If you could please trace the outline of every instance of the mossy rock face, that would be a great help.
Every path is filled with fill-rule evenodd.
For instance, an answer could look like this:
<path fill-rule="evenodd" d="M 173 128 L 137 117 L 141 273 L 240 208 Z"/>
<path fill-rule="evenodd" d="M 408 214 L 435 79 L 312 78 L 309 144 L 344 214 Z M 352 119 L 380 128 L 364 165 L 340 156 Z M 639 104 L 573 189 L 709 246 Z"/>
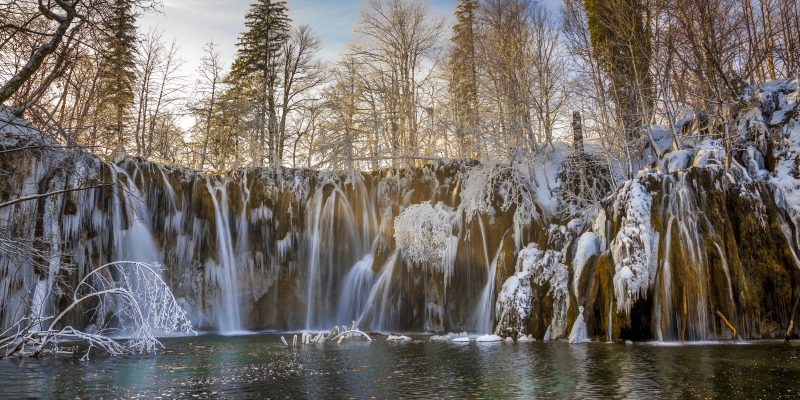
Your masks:
<path fill-rule="evenodd" d="M 579 291 L 586 294 L 582 304 L 584 308 L 584 318 L 587 325 L 588 335 L 596 340 L 605 341 L 619 339 L 620 329 L 620 322 L 616 320 L 618 318 L 614 301 L 613 287 L 614 263 L 610 253 L 606 252 L 602 254 L 591 257 L 584 268 L 579 283 Z M 608 338 L 609 324 L 609 313 L 611 313 L 611 321 L 612 337 Z"/>
<path fill-rule="evenodd" d="M 715 313 L 719 310 L 738 330 L 738 336 L 746 338 L 780 337 L 787 326 L 800 274 L 794 264 L 792 252 L 781 229 L 781 223 L 792 225 L 777 207 L 769 189 L 763 182 L 732 182 L 724 171 L 707 168 L 692 168 L 670 175 L 646 175 L 642 181 L 652 196 L 651 225 L 659 237 L 657 270 L 646 296 L 635 302 L 630 312 L 612 316 L 616 339 L 649 340 L 660 338 L 671 340 L 728 339 L 730 335 L 728 329 Z M 591 267 L 587 266 L 580 284 L 587 294 L 585 315 L 590 331 L 597 335 L 597 327 L 606 328 L 608 300 L 606 293 L 613 295 L 614 264 L 609 258 L 605 266 L 602 257 Z M 620 228 L 620 215 L 612 219 L 612 238 Z M 597 275 L 600 270 L 607 270 L 604 275 Z"/>

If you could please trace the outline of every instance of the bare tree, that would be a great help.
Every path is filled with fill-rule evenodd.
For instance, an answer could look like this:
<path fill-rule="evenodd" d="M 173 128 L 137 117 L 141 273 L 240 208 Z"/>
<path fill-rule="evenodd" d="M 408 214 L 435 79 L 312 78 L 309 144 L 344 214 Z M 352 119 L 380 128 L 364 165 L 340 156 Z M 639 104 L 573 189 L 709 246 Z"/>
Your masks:
<path fill-rule="evenodd" d="M 409 0 L 370 0 L 366 9 L 362 13 L 355 31 L 361 35 L 360 41 L 352 49 L 365 62 L 370 74 L 375 79 L 373 88 L 379 90 L 389 133 L 389 139 L 394 157 L 418 155 L 418 91 L 420 84 L 430 76 L 431 65 L 425 68 L 426 61 L 435 64 L 440 51 L 439 38 L 444 26 L 443 20 L 430 20 L 428 16 L 428 7 L 421 2 Z"/>

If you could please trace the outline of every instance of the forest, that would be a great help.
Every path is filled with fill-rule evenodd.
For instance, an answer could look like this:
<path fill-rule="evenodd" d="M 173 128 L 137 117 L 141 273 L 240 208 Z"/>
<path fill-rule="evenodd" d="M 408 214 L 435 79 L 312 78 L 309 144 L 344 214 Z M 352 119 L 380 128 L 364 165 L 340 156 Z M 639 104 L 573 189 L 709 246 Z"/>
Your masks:
<path fill-rule="evenodd" d="M 353 28 L 353 40 L 335 63 L 323 62 L 318 53 L 324 45 L 311 26 L 293 24 L 285 1 L 254 1 L 242 19 L 242 29 L 233 63 L 222 58 L 214 42 L 207 43 L 199 70 L 194 73 L 183 70 L 178 44 L 157 30 L 141 32 L 136 18 L 159 10 L 159 3 L 146 0 L 41 1 L 23 0 L 0 4 L 3 22 L 0 26 L 0 101 L 49 132 L 60 143 L 108 156 L 114 152 L 216 173 L 240 166 L 280 166 L 342 171 L 375 170 L 381 167 L 411 165 L 430 158 L 498 160 L 545 157 L 556 142 L 579 143 L 605 158 L 600 161 L 627 178 L 636 173 L 635 161 L 650 143 L 644 133 L 657 124 L 678 132 L 688 118 L 718 131 L 727 146 L 733 146 L 735 133 L 725 131 L 748 84 L 794 77 L 800 69 L 800 9 L 794 0 L 664 0 L 564 1 L 559 9 L 528 0 L 459 0 L 451 18 L 433 15 L 424 2 L 409 0 L 369 0 Z"/>

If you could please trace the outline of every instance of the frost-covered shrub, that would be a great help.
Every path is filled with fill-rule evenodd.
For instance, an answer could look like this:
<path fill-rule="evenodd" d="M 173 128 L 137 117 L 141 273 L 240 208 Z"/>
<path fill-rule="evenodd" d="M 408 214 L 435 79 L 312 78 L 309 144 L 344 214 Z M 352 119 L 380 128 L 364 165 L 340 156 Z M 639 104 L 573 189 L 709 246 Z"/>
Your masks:
<path fill-rule="evenodd" d="M 405 261 L 440 272 L 444 272 L 448 276 L 452 260 L 450 254 L 454 253 L 458 238 L 452 235 L 452 228 L 450 220 L 450 213 L 439 203 L 434 207 L 426 202 L 409 206 L 396 217 L 394 223 L 394 235 L 397 247 Z"/>
<path fill-rule="evenodd" d="M 616 212 L 623 213 L 621 227 L 611 244 L 612 255 L 616 266 L 613 281 L 618 310 L 628 312 L 635 301 L 645 296 L 653 278 L 655 277 L 658 237 L 651 226 L 650 213 L 652 198 L 645 188 L 636 179 L 626 182 L 618 194 L 615 205 Z"/>
<path fill-rule="evenodd" d="M 503 165 L 488 163 L 479 165 L 468 170 L 464 178 L 460 194 L 461 202 L 460 208 L 464 213 L 465 222 L 469 222 L 478 214 L 492 214 L 495 210 L 493 206 L 497 206 L 501 212 L 507 211 L 513 206 L 515 210 L 514 218 L 515 228 L 519 228 L 537 216 L 537 208 L 533 198 L 530 180 L 524 172 L 527 166 L 522 164 Z"/>
<path fill-rule="evenodd" d="M 492 184 L 491 184 L 497 164 L 481 164 L 467 171 L 464 178 L 460 194 L 461 202 L 461 207 L 464 212 L 467 223 L 477 214 L 483 213 L 488 215 L 492 210 Z"/>
<path fill-rule="evenodd" d="M 560 184 L 557 194 L 560 198 L 559 211 L 562 215 L 573 217 L 586 215 L 599 201 L 609 195 L 613 188 L 612 176 L 607 162 L 602 158 L 583 152 L 575 152 L 566 157 L 558 173 L 558 180 Z"/>

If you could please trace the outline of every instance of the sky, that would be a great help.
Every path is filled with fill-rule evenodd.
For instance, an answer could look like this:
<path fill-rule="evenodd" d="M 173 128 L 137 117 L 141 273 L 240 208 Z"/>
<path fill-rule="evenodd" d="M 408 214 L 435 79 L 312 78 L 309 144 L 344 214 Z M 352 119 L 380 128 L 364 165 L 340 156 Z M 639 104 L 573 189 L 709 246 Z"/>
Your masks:
<path fill-rule="evenodd" d="M 151 12 L 142 16 L 139 22 L 140 30 L 144 32 L 155 28 L 163 31 L 166 41 L 175 40 L 179 47 L 181 56 L 185 62 L 184 75 L 195 76 L 205 44 L 213 40 L 217 44 L 223 59 L 230 63 L 235 55 L 235 45 L 239 36 L 244 29 L 244 16 L 252 0 L 161 0 L 160 12 Z M 358 18 L 359 12 L 366 6 L 367 0 L 287 0 L 289 13 L 294 25 L 308 24 L 321 40 L 320 58 L 327 62 L 335 61 L 353 37 L 353 28 Z M 430 4 L 431 15 L 450 18 L 455 6 L 456 0 L 432 0 Z"/>

